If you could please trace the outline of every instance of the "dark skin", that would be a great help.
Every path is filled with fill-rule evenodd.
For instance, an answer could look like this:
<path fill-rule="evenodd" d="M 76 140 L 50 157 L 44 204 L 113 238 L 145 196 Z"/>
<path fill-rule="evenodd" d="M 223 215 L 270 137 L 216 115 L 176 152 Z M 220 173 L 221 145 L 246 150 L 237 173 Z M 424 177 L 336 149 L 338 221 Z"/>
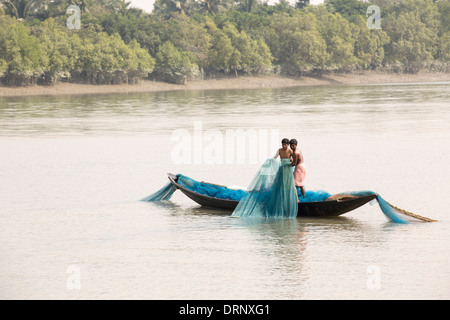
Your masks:
<path fill-rule="evenodd" d="M 291 157 L 293 153 L 291 149 L 289 149 L 289 145 L 283 143 L 282 146 L 283 147 L 279 149 L 279 154 L 281 159 L 287 159 Z"/>
<path fill-rule="evenodd" d="M 301 160 L 299 154 L 297 153 L 295 153 L 297 147 L 298 146 L 294 144 L 290 144 L 290 149 L 293 151 L 291 156 L 292 158 L 291 165 L 294 167 L 299 164 Z M 304 186 L 300 186 L 301 192 L 304 199 L 305 197 L 305 191 Z"/>
<path fill-rule="evenodd" d="M 300 158 L 298 154 L 296 152 L 295 154 L 296 148 L 297 146 L 295 144 L 291 144 L 290 147 L 293 152 L 291 156 L 292 158 L 291 165 L 295 167 L 297 165 L 300 163 Z"/>

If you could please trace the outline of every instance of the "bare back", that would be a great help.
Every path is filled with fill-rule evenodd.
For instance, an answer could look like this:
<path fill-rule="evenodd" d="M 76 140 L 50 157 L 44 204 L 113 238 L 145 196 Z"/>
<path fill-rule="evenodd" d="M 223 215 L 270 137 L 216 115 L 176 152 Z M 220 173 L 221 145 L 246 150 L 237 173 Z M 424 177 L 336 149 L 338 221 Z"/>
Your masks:
<path fill-rule="evenodd" d="M 296 151 L 292 153 L 292 159 L 293 157 L 292 166 L 296 166 L 304 162 L 303 156 L 300 150 L 297 149 Z"/>

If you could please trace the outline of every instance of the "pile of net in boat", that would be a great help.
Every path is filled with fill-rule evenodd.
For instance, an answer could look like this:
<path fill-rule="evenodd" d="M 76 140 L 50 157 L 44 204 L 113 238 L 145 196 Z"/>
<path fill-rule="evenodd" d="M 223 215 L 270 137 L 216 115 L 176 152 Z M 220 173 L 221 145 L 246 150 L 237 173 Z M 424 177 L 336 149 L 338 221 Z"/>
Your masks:
<path fill-rule="evenodd" d="M 221 199 L 240 201 L 247 193 L 244 189 L 233 189 L 223 186 L 208 183 L 200 182 L 186 176 L 182 175 L 178 175 L 178 184 L 190 190 L 200 194 Z"/>
<path fill-rule="evenodd" d="M 186 176 L 179 174 L 177 176 L 177 182 L 179 185 L 199 194 L 211 197 L 222 199 L 232 200 L 239 201 L 247 194 L 245 190 L 239 189 L 231 189 L 224 186 L 217 185 L 208 183 L 200 182 Z M 158 201 L 169 200 L 172 196 L 175 191 L 176 191 L 176 187 L 169 181 L 164 187 L 152 194 L 140 200 L 143 201 Z"/>
<path fill-rule="evenodd" d="M 373 195 L 377 195 L 376 199 L 384 215 L 391 221 L 397 223 L 408 223 L 412 221 L 420 221 L 431 222 L 436 221 L 404 210 L 390 204 L 379 195 L 372 191 L 356 191 L 346 192 L 333 196 L 328 192 L 321 190 L 309 190 L 305 192 L 305 197 L 302 197 L 300 190 L 298 188 L 298 198 L 300 203 L 307 202 L 329 201 L 338 198 L 343 201 L 347 198 Z M 240 201 L 250 193 L 243 189 L 238 189 L 197 181 L 184 175 L 178 174 L 177 184 L 195 192 L 206 196 L 229 200 Z M 143 201 L 158 201 L 169 200 L 177 188 L 170 182 L 156 192 L 140 200 Z M 260 192 L 261 202 L 270 197 L 270 189 L 265 192 Z"/>
<path fill-rule="evenodd" d="M 249 193 L 243 188 L 231 188 L 214 184 L 197 181 L 189 177 L 179 174 L 177 174 L 178 179 L 176 183 L 194 192 L 207 196 L 229 200 L 239 201 Z M 142 201 L 156 201 L 169 200 L 177 188 L 170 182 L 156 192 L 142 199 Z M 302 202 L 309 202 L 324 201 L 332 195 L 326 191 L 318 190 L 309 190 L 305 192 L 305 196 L 303 199 L 300 189 L 298 189 L 299 201 Z M 269 195 L 269 189 L 266 194 Z"/>

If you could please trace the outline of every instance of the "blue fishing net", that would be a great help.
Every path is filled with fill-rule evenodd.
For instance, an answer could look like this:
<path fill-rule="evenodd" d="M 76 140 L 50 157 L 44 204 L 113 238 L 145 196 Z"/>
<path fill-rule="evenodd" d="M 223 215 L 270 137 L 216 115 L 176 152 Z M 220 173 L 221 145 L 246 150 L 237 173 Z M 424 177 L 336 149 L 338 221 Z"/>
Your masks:
<path fill-rule="evenodd" d="M 305 197 L 302 196 L 300 188 L 297 187 L 297 191 L 298 197 L 300 203 L 311 202 L 325 201 L 326 200 L 331 196 L 331 194 L 325 191 L 321 190 L 307 190 L 305 193 Z"/>
<path fill-rule="evenodd" d="M 183 175 L 179 175 L 178 182 L 179 184 L 192 191 L 199 193 L 203 195 L 209 196 L 221 199 L 240 201 L 244 196 L 248 194 L 248 191 L 241 189 L 230 189 L 226 187 L 208 183 L 203 182 L 199 182 L 189 177 Z M 297 187 L 297 194 L 299 198 L 299 202 L 309 202 L 324 201 L 332 195 L 326 191 L 318 190 L 309 190 L 305 192 L 305 198 L 302 197 L 301 190 Z M 260 186 L 257 190 L 266 190 L 261 195 L 262 198 L 266 198 L 270 197 L 270 190 L 268 186 Z"/>
<path fill-rule="evenodd" d="M 178 184 L 190 190 L 198 193 L 204 195 L 221 199 L 223 199 L 239 201 L 247 194 L 246 191 L 239 189 L 230 189 L 224 186 L 217 185 L 203 182 L 199 182 L 193 179 L 183 175 L 178 175 Z"/>
<path fill-rule="evenodd" d="M 195 180 L 186 176 L 179 175 L 178 183 L 183 186 L 191 190 L 204 195 L 221 199 L 240 201 L 232 216 L 239 217 L 276 217 L 295 218 L 297 214 L 297 202 L 291 201 L 293 197 L 286 196 L 285 188 L 282 184 L 282 178 L 277 182 L 275 178 L 279 171 L 280 165 L 275 159 L 269 159 L 258 172 L 246 191 L 239 189 L 230 189 L 223 186 L 201 182 Z M 392 206 L 379 195 L 372 191 L 351 191 L 342 193 L 344 195 L 360 196 L 377 195 L 376 199 L 383 214 L 392 222 L 404 224 L 411 222 L 411 220 L 422 220 L 420 216 L 413 217 L 408 215 Z M 307 190 L 303 199 L 300 189 L 296 188 L 299 203 L 325 201 L 332 196 L 329 192 L 321 190 Z"/>
<path fill-rule="evenodd" d="M 154 193 L 140 200 L 143 201 L 149 201 L 154 202 L 158 201 L 169 200 L 172 196 L 175 191 L 176 191 L 176 187 L 170 182 L 165 185 L 165 186 Z"/>
<path fill-rule="evenodd" d="M 269 158 L 265 162 L 256 175 L 248 187 L 248 194 L 239 202 L 232 215 L 235 217 L 264 217 L 287 218 L 296 218 L 298 209 L 297 197 L 297 191 L 294 184 L 293 171 L 289 159 L 282 159 L 280 163 L 277 159 Z"/>
<path fill-rule="evenodd" d="M 305 192 L 305 198 L 303 198 L 299 189 L 292 188 L 293 183 L 290 179 L 293 177 L 291 168 L 285 163 L 281 163 L 275 159 L 268 159 L 260 169 L 246 190 L 238 189 L 231 189 L 223 186 L 197 181 L 184 175 L 178 174 L 178 183 L 182 186 L 200 194 L 221 199 L 234 200 L 239 202 L 232 216 L 239 217 L 269 217 L 296 218 L 298 209 L 297 196 L 300 203 L 307 202 L 311 202 L 326 201 L 332 194 L 321 190 L 309 190 Z M 352 191 L 343 193 L 340 195 L 360 196 L 377 195 L 376 199 L 382 212 L 390 221 L 403 224 L 413 221 L 425 221 L 430 222 L 434 220 L 411 213 L 391 205 L 375 192 L 371 191 Z M 177 188 L 169 181 L 164 187 L 152 194 L 140 200 L 143 201 L 158 201 L 169 200 Z"/>
<path fill-rule="evenodd" d="M 408 220 L 408 215 L 401 211 L 400 211 L 392 206 L 387 202 L 378 194 L 372 191 L 353 191 L 349 192 L 345 192 L 346 195 L 361 196 L 377 195 L 376 199 L 383 214 L 391 221 L 396 223 L 405 224 L 410 223 L 411 216 Z"/>

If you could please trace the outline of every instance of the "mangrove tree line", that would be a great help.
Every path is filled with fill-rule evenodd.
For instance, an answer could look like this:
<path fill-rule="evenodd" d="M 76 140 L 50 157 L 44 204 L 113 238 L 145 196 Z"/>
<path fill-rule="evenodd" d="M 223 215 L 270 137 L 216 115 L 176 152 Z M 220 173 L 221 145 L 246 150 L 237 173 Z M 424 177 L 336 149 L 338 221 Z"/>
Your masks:
<path fill-rule="evenodd" d="M 414 73 L 422 69 L 448 72 L 450 56 L 450 4 L 448 0 L 373 0 L 369 3 L 356 0 L 326 0 L 324 5 L 315 6 L 304 0 L 293 3 L 282 0 L 272 5 L 260 0 L 156 0 L 154 11 L 150 13 L 131 7 L 129 1 L 119 0 L 0 0 L 0 80 L 3 85 L 53 84 L 63 81 L 96 84 L 134 83 L 147 78 L 178 83 L 191 79 L 202 79 L 220 76 L 278 74 L 291 76 L 316 75 L 331 71 L 348 72 L 359 70 L 381 70 Z M 372 11 L 367 8 L 375 4 L 379 10 L 378 27 L 371 27 Z"/>

